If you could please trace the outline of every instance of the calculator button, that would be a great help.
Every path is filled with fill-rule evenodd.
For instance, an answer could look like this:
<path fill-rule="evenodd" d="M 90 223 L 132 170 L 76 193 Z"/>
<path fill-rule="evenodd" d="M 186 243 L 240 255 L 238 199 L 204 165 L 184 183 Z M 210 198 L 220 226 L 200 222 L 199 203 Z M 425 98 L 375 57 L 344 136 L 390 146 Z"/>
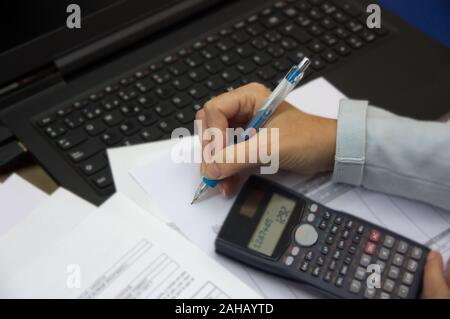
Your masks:
<path fill-rule="evenodd" d="M 390 299 L 390 294 L 389 294 L 385 292 L 381 292 L 380 295 L 380 299 Z"/>
<path fill-rule="evenodd" d="M 395 282 L 394 281 L 390 279 L 386 279 L 384 283 L 383 288 L 386 292 L 392 292 L 395 286 Z"/>
<path fill-rule="evenodd" d="M 337 277 L 336 280 L 335 284 L 337 287 L 341 287 L 343 284 L 344 278 L 342 277 Z"/>
<path fill-rule="evenodd" d="M 350 285 L 349 291 L 356 294 L 359 293 L 359 292 L 361 288 L 361 282 L 357 280 L 352 280 L 351 284 Z"/>
<path fill-rule="evenodd" d="M 347 230 L 345 230 L 342 234 L 341 238 L 343 239 L 347 239 L 349 235 L 349 231 Z"/>
<path fill-rule="evenodd" d="M 323 257 L 322 256 L 318 256 L 316 262 L 317 265 L 321 266 L 323 265 L 325 261 Z"/>
<path fill-rule="evenodd" d="M 312 275 L 316 277 L 317 277 L 319 276 L 321 271 L 321 267 L 318 267 L 318 266 L 314 268 L 312 272 Z"/>
<path fill-rule="evenodd" d="M 312 251 L 308 251 L 305 255 L 305 260 L 310 261 L 313 259 L 313 255 L 314 255 Z"/>
<path fill-rule="evenodd" d="M 402 281 L 404 284 L 409 286 L 413 283 L 414 279 L 414 275 L 412 273 L 406 272 L 405 272 L 403 276 Z"/>
<path fill-rule="evenodd" d="M 418 263 L 417 262 L 413 260 L 409 260 L 406 267 L 408 271 L 413 272 L 415 272 L 416 271 L 418 267 Z"/>
<path fill-rule="evenodd" d="M 367 267 L 371 262 L 371 256 L 367 255 L 368 254 L 363 254 L 360 261 L 360 265 L 364 267 Z"/>
<path fill-rule="evenodd" d="M 291 250 L 291 255 L 293 256 L 297 256 L 299 254 L 300 250 L 301 249 L 297 246 L 294 246 Z"/>
<path fill-rule="evenodd" d="M 347 256 L 346 258 L 345 256 L 344 263 L 348 265 L 352 262 L 352 258 L 349 256 Z"/>
<path fill-rule="evenodd" d="M 400 269 L 399 268 L 395 266 L 391 266 L 389 269 L 388 273 L 388 277 L 393 279 L 397 279 L 400 273 Z"/>
<path fill-rule="evenodd" d="M 366 228 L 362 225 L 360 225 L 357 229 L 358 234 L 361 234 L 359 235 L 363 234 L 363 233 L 365 229 Z"/>
<path fill-rule="evenodd" d="M 357 249 L 356 246 L 352 245 L 348 248 L 348 252 L 351 254 L 355 254 Z"/>
<path fill-rule="evenodd" d="M 300 269 L 301 271 L 306 272 L 308 271 L 309 267 L 309 262 L 305 261 L 301 264 Z"/>
<path fill-rule="evenodd" d="M 327 237 L 326 242 L 326 243 L 330 245 L 333 244 L 334 240 L 334 236 L 331 236 L 331 235 Z"/>
<path fill-rule="evenodd" d="M 359 280 L 363 280 L 365 276 L 366 272 L 364 268 L 360 267 L 359 266 L 356 270 L 354 277 Z"/>
<path fill-rule="evenodd" d="M 386 260 L 388 259 L 390 254 L 390 250 L 384 247 L 382 247 L 379 252 L 378 257 L 382 260 Z"/>
<path fill-rule="evenodd" d="M 341 268 L 339 273 L 344 276 L 348 273 L 348 267 L 347 265 L 343 265 Z"/>
<path fill-rule="evenodd" d="M 315 219 L 315 214 L 311 213 L 309 213 L 307 217 L 307 221 L 311 223 L 313 223 Z"/>
<path fill-rule="evenodd" d="M 304 224 L 300 226 L 296 229 L 295 235 L 295 239 L 297 243 L 301 246 L 303 246 L 308 247 L 313 245 L 317 242 L 318 236 L 318 234 L 314 227 L 308 224 Z"/>
<path fill-rule="evenodd" d="M 328 220 L 331 218 L 331 214 L 327 211 L 323 214 L 323 219 Z"/>
<path fill-rule="evenodd" d="M 388 235 L 387 235 L 384 240 L 383 245 L 388 248 L 392 248 L 394 246 L 395 240 L 392 236 Z"/>
<path fill-rule="evenodd" d="M 357 235 L 356 234 L 353 238 L 352 242 L 356 244 L 360 244 L 359 243 L 361 239 L 361 237 Z"/>
<path fill-rule="evenodd" d="M 393 258 L 392 263 L 397 266 L 399 266 L 399 267 L 403 265 L 404 260 L 404 256 L 400 254 L 396 253 Z"/>
<path fill-rule="evenodd" d="M 329 265 L 328 268 L 331 270 L 335 270 L 336 268 L 336 266 L 337 264 L 335 260 L 332 260 Z"/>
<path fill-rule="evenodd" d="M 411 254 L 411 258 L 416 259 L 414 260 L 418 260 L 422 257 L 423 251 L 422 249 L 418 247 L 414 247 L 412 250 Z"/>
<path fill-rule="evenodd" d="M 339 229 L 339 227 L 335 225 L 331 228 L 330 233 L 334 234 L 338 234 L 337 233 Z"/>
<path fill-rule="evenodd" d="M 371 242 L 367 242 L 364 248 L 365 253 L 371 255 L 373 255 L 374 254 L 376 249 L 376 245 L 375 244 Z M 387 257 L 386 258 L 387 260 Z"/>
<path fill-rule="evenodd" d="M 310 211 L 314 213 L 317 212 L 318 208 L 318 205 L 316 204 L 312 204 L 310 207 Z"/>
<path fill-rule="evenodd" d="M 380 231 L 379 231 L 375 229 L 374 229 L 372 230 L 371 231 L 369 236 L 369 240 L 373 242 L 378 242 L 381 236 L 381 235 Z"/>
<path fill-rule="evenodd" d="M 409 246 L 406 242 L 402 241 L 400 241 L 398 245 L 397 250 L 399 253 L 404 254 L 406 253 L 409 247 Z"/>
<path fill-rule="evenodd" d="M 366 288 L 364 295 L 365 298 L 371 299 L 375 298 L 376 293 L 376 289 L 374 288 Z"/>
<path fill-rule="evenodd" d="M 285 265 L 287 266 L 291 266 L 293 264 L 294 260 L 295 259 L 291 256 L 288 256 L 285 260 Z"/>
<path fill-rule="evenodd" d="M 331 281 L 332 277 L 332 271 L 327 271 L 324 277 L 323 276 L 323 280 L 327 282 Z"/>
<path fill-rule="evenodd" d="M 399 290 L 398 288 L 397 296 L 401 298 L 407 298 L 409 292 L 409 288 L 408 287 L 404 285 L 400 285 Z"/>

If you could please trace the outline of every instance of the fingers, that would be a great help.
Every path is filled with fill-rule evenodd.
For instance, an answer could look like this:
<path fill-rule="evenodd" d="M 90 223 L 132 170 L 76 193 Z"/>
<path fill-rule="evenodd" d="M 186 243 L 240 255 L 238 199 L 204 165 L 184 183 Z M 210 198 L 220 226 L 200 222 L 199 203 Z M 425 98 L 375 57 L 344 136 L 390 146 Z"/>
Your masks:
<path fill-rule="evenodd" d="M 437 252 L 433 251 L 428 254 L 427 260 L 424 271 L 422 298 L 448 298 L 450 293 L 448 284 L 444 275 L 443 263 L 442 256 Z"/>
<path fill-rule="evenodd" d="M 201 127 L 198 127 L 202 148 L 203 151 L 207 145 L 212 142 L 221 143 L 222 148 L 228 144 L 226 133 L 227 127 L 233 127 L 237 124 L 245 125 L 252 117 L 256 108 L 259 108 L 270 93 L 270 90 L 260 84 L 252 83 L 214 98 L 207 102 L 202 110 L 198 111 L 195 118 L 200 121 Z M 220 141 L 211 140 L 217 135 L 209 136 L 204 132 L 209 128 L 214 128 L 220 130 L 222 138 Z M 205 176 L 206 169 L 205 158 L 201 166 L 201 173 Z"/>

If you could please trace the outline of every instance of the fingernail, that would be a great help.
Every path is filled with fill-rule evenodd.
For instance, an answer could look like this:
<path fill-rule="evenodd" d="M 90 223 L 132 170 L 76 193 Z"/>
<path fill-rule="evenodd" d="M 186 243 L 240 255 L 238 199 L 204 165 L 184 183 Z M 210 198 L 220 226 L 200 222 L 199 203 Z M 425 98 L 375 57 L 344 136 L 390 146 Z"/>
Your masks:
<path fill-rule="evenodd" d="M 215 163 L 213 163 L 207 166 L 207 177 L 210 178 L 215 179 L 220 177 L 220 170 L 217 164 Z"/>

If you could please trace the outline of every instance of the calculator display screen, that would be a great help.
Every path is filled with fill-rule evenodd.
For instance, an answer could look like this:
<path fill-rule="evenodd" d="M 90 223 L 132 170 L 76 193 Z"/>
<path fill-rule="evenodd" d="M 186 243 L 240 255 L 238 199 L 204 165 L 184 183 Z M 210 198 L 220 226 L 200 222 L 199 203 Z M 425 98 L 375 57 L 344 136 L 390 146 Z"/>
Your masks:
<path fill-rule="evenodd" d="M 271 198 L 248 244 L 248 248 L 268 256 L 271 256 L 287 224 L 297 202 L 295 201 L 275 193 Z"/>

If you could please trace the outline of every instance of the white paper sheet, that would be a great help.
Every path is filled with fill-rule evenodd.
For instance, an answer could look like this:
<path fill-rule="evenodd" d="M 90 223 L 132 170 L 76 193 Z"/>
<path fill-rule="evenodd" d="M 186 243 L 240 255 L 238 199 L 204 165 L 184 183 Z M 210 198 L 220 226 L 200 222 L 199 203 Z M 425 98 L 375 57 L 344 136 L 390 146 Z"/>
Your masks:
<path fill-rule="evenodd" d="M 93 205 L 62 188 L 59 188 L 50 196 L 5 234 L 0 237 L 0 284 L 6 280 L 14 273 L 31 261 L 52 244 L 60 239 L 74 228 L 96 208 Z"/>
<path fill-rule="evenodd" d="M 0 212 L 0 236 L 8 231 L 29 213 L 45 200 L 49 196 L 19 176 L 13 173 L 0 187 L 0 201 L 1 205 Z"/>
<path fill-rule="evenodd" d="M 323 117 L 336 119 L 338 114 L 339 106 L 339 101 L 346 96 L 324 78 L 320 77 L 302 86 L 290 93 L 286 100 L 287 101 L 301 110 L 307 113 Z"/>
<path fill-rule="evenodd" d="M 55 298 L 209 298 L 258 298 L 259 296 L 218 264 L 209 258 L 197 248 L 158 219 L 147 213 L 123 195 L 117 193 L 63 239 L 15 275 L 7 283 L 0 285 L 0 296 L 10 298 Z"/>
<path fill-rule="evenodd" d="M 175 142 L 165 141 L 157 142 L 141 144 L 133 146 L 127 146 L 109 149 L 107 151 L 108 157 L 115 185 L 117 191 L 123 194 L 153 215 L 156 215 L 160 218 L 165 219 L 164 215 L 158 213 L 157 208 L 151 203 L 143 190 L 130 175 L 129 171 L 136 166 L 140 166 L 154 159 L 154 155 L 159 156 L 161 150 L 167 149 L 167 145 Z"/>

